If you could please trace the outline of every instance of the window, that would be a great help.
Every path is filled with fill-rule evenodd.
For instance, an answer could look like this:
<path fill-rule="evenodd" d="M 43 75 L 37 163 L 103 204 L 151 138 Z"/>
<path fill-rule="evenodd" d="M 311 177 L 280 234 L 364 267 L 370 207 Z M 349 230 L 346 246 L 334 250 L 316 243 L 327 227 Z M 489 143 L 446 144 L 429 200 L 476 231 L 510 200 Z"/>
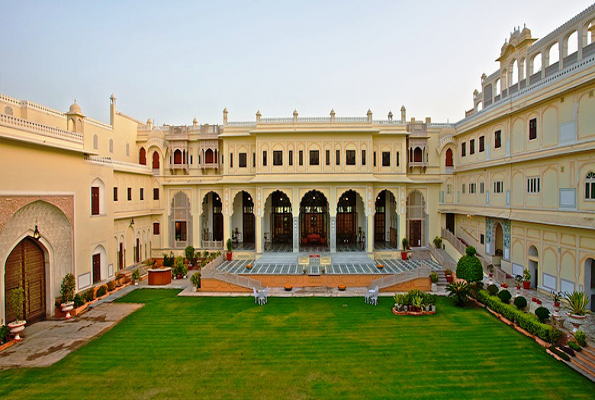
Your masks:
<path fill-rule="evenodd" d="M 256 154 L 257 153 L 253 152 L 253 168 L 256 168 Z"/>
<path fill-rule="evenodd" d="M 356 163 L 356 159 L 355 150 L 346 150 L 346 165 L 355 165 Z"/>
<path fill-rule="evenodd" d="M 464 195 L 466 192 L 466 184 L 462 184 L 462 188 L 461 190 Z"/>
<path fill-rule="evenodd" d="M 484 182 L 480 182 L 480 194 L 483 194 L 485 190 L 485 187 Z"/>
<path fill-rule="evenodd" d="M 297 161 L 299 161 L 299 165 L 302 166 L 303 164 L 303 150 L 299 150 L 298 156 L 299 160 Z"/>
<path fill-rule="evenodd" d="M 485 238 L 484 234 L 480 234 L 480 244 L 485 244 Z"/>
<path fill-rule="evenodd" d="M 585 199 L 590 200 L 595 200 L 595 173 L 593 172 L 589 172 L 586 177 L 585 186 Z"/>
<path fill-rule="evenodd" d="M 503 193 L 504 190 L 503 181 L 498 181 L 494 182 L 494 193 Z"/>
<path fill-rule="evenodd" d="M 281 166 L 283 163 L 283 152 L 278 150 L 277 151 L 273 151 L 273 165 L 276 166 Z"/>
<path fill-rule="evenodd" d="M 366 150 L 362 150 L 362 162 L 361 160 L 362 165 L 366 165 Z"/>
<path fill-rule="evenodd" d="M 144 200 L 144 188 L 140 188 L 140 199 L 141 201 Z"/>
<path fill-rule="evenodd" d="M 375 168 L 377 164 L 376 161 L 376 151 L 374 151 L 373 154 L 373 165 Z"/>
<path fill-rule="evenodd" d="M 479 153 L 484 152 L 485 148 L 485 138 L 484 136 L 480 136 L 479 139 Z"/>
<path fill-rule="evenodd" d="M 336 165 L 340 165 L 340 150 L 336 150 Z"/>
<path fill-rule="evenodd" d="M 531 177 L 527 179 L 527 193 L 533 193 L 531 194 L 539 193 L 540 191 L 540 177 Z"/>
<path fill-rule="evenodd" d="M 466 143 L 464 142 L 462 143 L 461 144 L 461 156 L 464 157 L 466 156 Z"/>
<path fill-rule="evenodd" d="M 186 221 L 176 221 L 175 224 L 175 237 L 176 241 L 185 241 L 187 240 L 187 236 Z"/>
<path fill-rule="evenodd" d="M 99 136 L 95 135 L 93 137 L 93 149 L 97 150 L 98 148 L 98 137 Z"/>
<path fill-rule="evenodd" d="M 534 118 L 529 121 L 529 140 L 532 140 L 537 138 L 537 122 L 536 118 Z"/>
<path fill-rule="evenodd" d="M 398 151 L 396 153 L 396 166 L 398 167 L 400 164 L 400 155 Z"/>
<path fill-rule="evenodd" d="M 146 151 L 142 146 L 139 152 L 139 164 L 144 165 L 146 165 Z"/>
<path fill-rule="evenodd" d="M 390 166 L 390 152 L 382 152 L 382 165 L 383 167 L 387 167 Z"/>
<path fill-rule="evenodd" d="M 155 200 L 159 200 L 160 195 L 159 190 L 159 188 L 153 188 L 153 199 Z"/>
<path fill-rule="evenodd" d="M 247 166 L 247 153 L 239 153 L 239 167 L 242 168 L 246 168 Z"/>
<path fill-rule="evenodd" d="M 100 212 L 99 207 L 99 192 L 100 188 L 98 187 L 91 187 L 91 215 L 99 215 Z"/>
<path fill-rule="evenodd" d="M 263 166 L 267 166 L 267 151 L 263 151 L 263 158 L 262 160 Z"/>
<path fill-rule="evenodd" d="M 159 235 L 160 233 L 160 224 L 158 222 L 154 222 L 156 223 L 153 223 L 153 234 L 155 235 Z"/>
<path fill-rule="evenodd" d="M 469 148 L 470 146 L 470 155 L 473 155 L 475 152 L 475 139 L 471 139 L 469 143 L 470 144 Z"/>
<path fill-rule="evenodd" d="M 331 161 L 330 158 L 330 150 L 327 149 L 325 152 L 325 158 L 326 158 L 325 162 L 327 166 L 329 166 Z"/>
<path fill-rule="evenodd" d="M 132 188 L 128 187 L 130 188 L 127 188 L 127 197 L 128 201 L 131 201 L 132 199 Z"/>
<path fill-rule="evenodd" d="M 115 187 L 113 189 L 113 201 L 118 201 L 118 189 L 119 188 Z"/>
<path fill-rule="evenodd" d="M 476 183 L 470 183 L 469 186 L 469 193 L 471 194 L 475 194 L 476 192 Z"/>
<path fill-rule="evenodd" d="M 229 158 L 229 167 L 232 168 L 233 168 L 233 153 L 230 153 Z"/>
<path fill-rule="evenodd" d="M 501 130 L 496 130 L 494 134 L 495 142 L 495 147 L 496 149 L 501 148 Z"/>
<path fill-rule="evenodd" d="M 190 155 L 190 164 L 193 164 L 193 155 Z"/>
<path fill-rule="evenodd" d="M 311 166 L 315 166 L 319 165 L 319 151 L 317 150 L 310 150 L 310 164 Z"/>
<path fill-rule="evenodd" d="M 289 155 L 288 153 L 289 159 L 288 158 L 288 163 L 291 167 L 293 164 L 293 150 L 289 150 Z"/>

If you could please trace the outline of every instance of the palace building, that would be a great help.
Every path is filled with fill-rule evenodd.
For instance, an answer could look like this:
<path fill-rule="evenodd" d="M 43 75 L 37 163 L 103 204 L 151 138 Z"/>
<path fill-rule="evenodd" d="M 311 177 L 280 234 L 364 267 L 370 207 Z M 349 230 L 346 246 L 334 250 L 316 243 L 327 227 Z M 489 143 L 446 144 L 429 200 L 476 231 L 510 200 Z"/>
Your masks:
<path fill-rule="evenodd" d="M 428 118 L 408 118 L 405 107 L 378 120 L 370 109 L 361 117 L 341 117 L 332 110 L 326 117 L 303 117 L 296 110 L 291 117 L 272 118 L 256 113 L 254 121 L 234 121 L 226 108 L 221 124 L 154 125 L 150 118 L 145 123 L 118 111 L 116 98 L 111 95 L 109 124 L 92 119 L 76 101 L 66 113 L 33 102 L 0 95 L 0 313 L 0 325 L 15 318 L 5 301 L 9 291 L 22 285 L 26 290 L 26 319 L 31 322 L 52 315 L 64 274 L 74 273 L 78 291 L 106 282 L 122 269 L 171 251 L 180 256 L 189 244 L 198 249 L 223 250 L 227 238 L 234 238 L 234 259 L 257 260 L 272 254 L 291 260 L 309 252 L 324 253 L 341 260 L 399 259 L 404 237 L 413 249 L 427 249 L 439 263 L 442 257 L 459 258 L 462 243 L 475 246 L 484 263 L 490 263 L 513 277 L 528 268 L 533 276 L 532 286 L 546 292 L 581 290 L 595 296 L 595 4 L 538 40 L 527 27 L 515 28 L 496 56 L 500 69 L 481 77 L 481 89 L 473 92 L 473 106 L 458 123 L 437 123 Z M 436 253 L 432 244 L 435 237 L 444 237 L 444 249 Z"/>

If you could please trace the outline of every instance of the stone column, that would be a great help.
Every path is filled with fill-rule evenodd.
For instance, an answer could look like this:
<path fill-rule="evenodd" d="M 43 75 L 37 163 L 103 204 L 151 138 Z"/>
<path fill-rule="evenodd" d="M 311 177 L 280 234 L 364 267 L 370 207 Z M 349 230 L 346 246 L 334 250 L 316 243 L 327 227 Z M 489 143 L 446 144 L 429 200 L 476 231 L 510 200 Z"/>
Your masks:
<path fill-rule="evenodd" d="M 299 252 L 299 245 L 300 241 L 299 232 L 299 216 L 293 216 L 293 252 L 295 253 Z"/>
<path fill-rule="evenodd" d="M 330 251 L 332 252 L 336 252 L 336 216 L 330 216 L 330 234 L 329 232 L 330 240 Z"/>
<path fill-rule="evenodd" d="M 265 247 L 264 238 L 264 233 L 263 229 L 264 225 L 264 216 L 255 216 L 255 222 L 256 224 L 255 229 L 256 251 L 258 253 L 262 254 L 264 251 L 264 245 Z"/>
<path fill-rule="evenodd" d="M 374 240 L 373 236 L 374 228 L 374 220 L 373 216 L 372 218 L 368 215 L 365 216 L 366 220 L 365 229 L 364 231 L 365 235 L 366 249 L 368 253 L 373 253 L 374 249 Z"/>

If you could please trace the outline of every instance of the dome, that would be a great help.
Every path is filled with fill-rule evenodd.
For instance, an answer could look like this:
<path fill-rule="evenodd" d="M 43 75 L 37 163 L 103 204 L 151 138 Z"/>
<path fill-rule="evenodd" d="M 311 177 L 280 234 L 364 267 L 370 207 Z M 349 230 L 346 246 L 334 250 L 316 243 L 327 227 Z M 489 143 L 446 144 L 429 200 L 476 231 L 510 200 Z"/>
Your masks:
<path fill-rule="evenodd" d="M 198 121 L 196 117 L 193 119 L 193 124 L 198 124 Z"/>
<path fill-rule="evenodd" d="M 69 112 L 72 113 L 81 113 L 81 109 L 79 105 L 76 103 L 76 99 L 73 104 L 70 107 Z"/>

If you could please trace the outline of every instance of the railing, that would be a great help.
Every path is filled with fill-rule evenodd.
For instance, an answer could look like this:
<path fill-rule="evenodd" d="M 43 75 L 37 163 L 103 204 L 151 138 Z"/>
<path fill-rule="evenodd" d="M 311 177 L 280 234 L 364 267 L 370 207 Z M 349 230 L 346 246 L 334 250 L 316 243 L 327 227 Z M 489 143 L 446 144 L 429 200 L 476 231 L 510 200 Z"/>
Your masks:
<path fill-rule="evenodd" d="M 88 161 L 95 163 L 99 163 L 112 166 L 126 168 L 126 169 L 140 172 L 145 173 L 152 173 L 151 167 L 139 164 L 113 160 L 110 157 L 96 156 L 85 154 L 83 160 Z"/>
<path fill-rule="evenodd" d="M 215 279 L 242 287 L 258 289 L 262 288 L 261 282 L 257 280 L 236 274 L 229 274 L 225 272 L 217 271 L 217 267 L 221 265 L 225 260 L 225 255 L 222 254 L 202 268 L 201 277 L 205 279 Z"/>
<path fill-rule="evenodd" d="M 378 285 L 379 289 L 388 287 L 413 280 L 419 278 L 429 277 L 432 269 L 422 262 L 422 266 L 413 270 L 391 275 L 373 280 L 370 283 L 370 288 L 374 288 Z"/>
<path fill-rule="evenodd" d="M 89 117 L 86 117 L 85 120 L 86 123 L 89 123 L 106 129 L 111 130 L 114 128 L 110 125 L 97 120 L 93 119 Z"/>
<path fill-rule="evenodd" d="M 219 168 L 219 164 L 216 162 L 210 163 L 202 162 L 200 163 L 199 164 L 199 168 L 204 169 L 217 169 Z"/>
<path fill-rule="evenodd" d="M 441 236 L 447 240 L 454 246 L 457 251 L 463 255 L 467 254 L 466 253 L 466 245 L 452 233 L 448 230 L 443 228 L 441 228 Z"/>
<path fill-rule="evenodd" d="M 203 240 L 202 244 L 202 248 L 207 249 L 223 249 L 223 241 L 205 241 Z"/>
<path fill-rule="evenodd" d="M 21 104 L 23 104 L 27 107 L 33 108 L 59 117 L 65 118 L 65 114 L 63 112 L 56 110 L 50 108 L 27 100 L 23 101 L 21 101 Z"/>
<path fill-rule="evenodd" d="M 420 161 L 422 162 L 416 161 L 409 161 L 408 164 L 410 168 L 419 167 L 426 167 L 428 166 L 428 162 Z"/>
<path fill-rule="evenodd" d="M 449 260 L 446 259 L 436 248 L 428 244 L 428 248 L 431 254 L 443 268 L 444 269 L 451 269 L 452 271 L 456 270 L 456 265 L 453 261 Z"/>
<path fill-rule="evenodd" d="M 49 126 L 36 123 L 23 119 L 3 114 L 0 114 L 0 124 L 5 124 L 9 126 L 23 128 L 33 132 L 42 134 L 44 135 L 66 140 L 79 144 L 83 144 L 83 134 L 72 132 Z"/>
<path fill-rule="evenodd" d="M 201 276 L 204 278 L 209 278 L 213 279 L 215 277 L 216 269 L 216 268 L 220 265 L 225 261 L 225 256 L 226 255 L 222 254 L 221 255 L 212 260 L 212 261 L 204 266 L 201 270 Z"/>

